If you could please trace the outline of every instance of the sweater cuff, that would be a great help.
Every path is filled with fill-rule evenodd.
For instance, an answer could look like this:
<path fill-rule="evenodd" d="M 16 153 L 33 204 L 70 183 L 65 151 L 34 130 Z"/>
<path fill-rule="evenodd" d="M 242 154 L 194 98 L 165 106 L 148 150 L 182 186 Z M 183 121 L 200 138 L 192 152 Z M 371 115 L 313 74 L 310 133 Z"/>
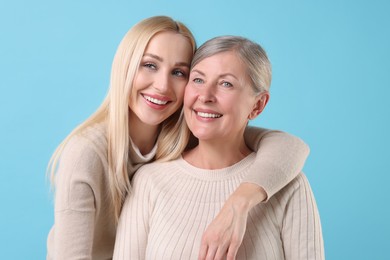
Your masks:
<path fill-rule="evenodd" d="M 272 196 L 280 190 L 293 179 L 289 179 L 296 176 L 289 176 L 284 173 L 287 173 L 275 165 L 269 164 L 267 165 L 261 165 L 261 167 L 255 170 L 260 174 L 250 174 L 242 181 L 245 182 L 252 183 L 257 185 L 263 188 L 266 193 L 267 197 L 263 202 L 267 202 Z"/>

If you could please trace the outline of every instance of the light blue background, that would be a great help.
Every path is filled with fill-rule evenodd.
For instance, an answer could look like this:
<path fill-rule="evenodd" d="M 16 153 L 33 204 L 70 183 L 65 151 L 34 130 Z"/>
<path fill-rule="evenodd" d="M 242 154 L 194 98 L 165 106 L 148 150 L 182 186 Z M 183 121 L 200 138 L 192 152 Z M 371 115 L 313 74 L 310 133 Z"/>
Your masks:
<path fill-rule="evenodd" d="M 259 42 L 266 49 L 273 64 L 273 78 L 270 103 L 263 114 L 254 123 L 261 126 L 287 131 L 304 139 L 311 146 L 311 153 L 305 166 L 305 171 L 314 190 L 321 216 L 327 259 L 389 259 L 390 210 L 388 189 L 390 152 L 389 128 L 390 10 L 389 1 L 346 1 L 338 0 L 316 1 L 285 1 L 205 0 L 188 2 L 175 0 L 113 1 L 98 1 L 0 0 L 0 83 L 1 91 L 0 114 L 0 175 L 0 243 L 2 259 L 44 259 L 46 252 L 46 236 L 53 222 L 53 201 L 48 182 L 45 178 L 45 168 L 53 150 L 66 135 L 96 109 L 106 94 L 112 61 L 117 45 L 127 30 L 140 19 L 159 14 L 169 15 L 189 25 L 200 44 L 211 37 L 223 34 L 239 34 Z"/>

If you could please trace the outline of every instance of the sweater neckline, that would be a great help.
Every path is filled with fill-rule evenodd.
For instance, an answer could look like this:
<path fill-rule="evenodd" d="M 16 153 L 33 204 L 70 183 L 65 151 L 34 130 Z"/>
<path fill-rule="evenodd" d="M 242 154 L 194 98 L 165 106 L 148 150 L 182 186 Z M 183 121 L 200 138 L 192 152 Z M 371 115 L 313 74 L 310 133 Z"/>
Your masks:
<path fill-rule="evenodd" d="M 236 163 L 228 167 L 223 168 L 219 169 L 204 169 L 196 167 L 189 163 L 181 156 L 176 161 L 179 167 L 183 169 L 186 174 L 190 175 L 195 178 L 205 180 L 218 180 L 223 179 L 230 178 L 234 176 L 238 176 L 247 172 L 246 169 L 251 166 L 255 159 L 256 153 L 252 152 L 247 156 L 243 159 Z"/>
<path fill-rule="evenodd" d="M 129 135 L 130 143 L 130 150 L 132 150 L 138 157 L 141 161 L 149 161 L 153 159 L 156 154 L 157 148 L 157 143 L 156 143 L 151 151 L 147 154 L 143 155 L 140 151 L 138 147 L 133 141 Z"/>

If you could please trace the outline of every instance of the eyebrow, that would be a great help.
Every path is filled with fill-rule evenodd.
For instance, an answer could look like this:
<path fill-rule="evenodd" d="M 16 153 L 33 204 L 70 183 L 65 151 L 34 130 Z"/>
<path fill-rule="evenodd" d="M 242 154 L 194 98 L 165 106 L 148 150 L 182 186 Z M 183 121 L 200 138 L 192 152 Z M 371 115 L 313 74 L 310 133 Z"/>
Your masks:
<path fill-rule="evenodd" d="M 234 75 L 230 73 L 225 73 L 220 75 L 219 74 L 219 78 L 222 78 L 226 76 L 230 76 L 237 80 L 238 81 L 240 80 Z M 191 72 L 195 72 L 203 76 L 206 76 L 204 75 L 206 74 L 201 71 L 194 69 L 196 70 L 192 70 Z"/>
<path fill-rule="evenodd" d="M 198 70 L 192 70 L 191 73 L 194 72 L 195 72 L 203 76 L 204 76 L 206 75 L 202 72 Z"/>
<path fill-rule="evenodd" d="M 161 62 L 163 62 L 163 58 L 157 55 L 149 53 L 145 53 L 143 56 L 145 57 L 146 56 L 153 58 Z M 184 66 L 189 68 L 190 66 L 190 64 L 185 62 L 179 62 L 175 63 L 175 66 Z"/>
<path fill-rule="evenodd" d="M 220 77 L 230 76 L 237 80 L 238 81 L 240 80 L 233 74 L 229 73 L 225 73 L 225 74 L 220 75 Z"/>
<path fill-rule="evenodd" d="M 146 53 L 142 56 L 148 56 L 152 58 L 156 59 L 161 62 L 164 60 L 159 56 L 153 54 L 147 53 Z"/>

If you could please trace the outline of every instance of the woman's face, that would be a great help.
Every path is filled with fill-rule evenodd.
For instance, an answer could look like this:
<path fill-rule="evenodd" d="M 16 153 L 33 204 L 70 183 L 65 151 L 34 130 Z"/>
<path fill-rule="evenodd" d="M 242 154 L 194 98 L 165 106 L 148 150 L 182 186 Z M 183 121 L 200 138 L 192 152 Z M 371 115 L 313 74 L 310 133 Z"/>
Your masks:
<path fill-rule="evenodd" d="M 133 85 L 129 99 L 129 106 L 133 113 L 144 123 L 150 125 L 158 125 L 175 112 L 181 105 L 183 101 L 184 92 L 188 79 L 190 65 L 192 57 L 192 47 L 188 39 L 178 33 L 172 32 L 161 32 L 152 37 L 146 48 L 140 63 L 140 66 L 133 81 Z"/>
<path fill-rule="evenodd" d="M 231 51 L 216 54 L 201 61 L 191 70 L 189 81 L 186 88 L 184 100 L 184 108 L 185 118 L 189 128 L 195 136 L 201 140 L 223 140 L 228 141 L 243 137 L 243 133 L 248 121 L 257 105 L 259 97 L 256 97 L 249 83 L 245 65 L 237 55 Z"/>

